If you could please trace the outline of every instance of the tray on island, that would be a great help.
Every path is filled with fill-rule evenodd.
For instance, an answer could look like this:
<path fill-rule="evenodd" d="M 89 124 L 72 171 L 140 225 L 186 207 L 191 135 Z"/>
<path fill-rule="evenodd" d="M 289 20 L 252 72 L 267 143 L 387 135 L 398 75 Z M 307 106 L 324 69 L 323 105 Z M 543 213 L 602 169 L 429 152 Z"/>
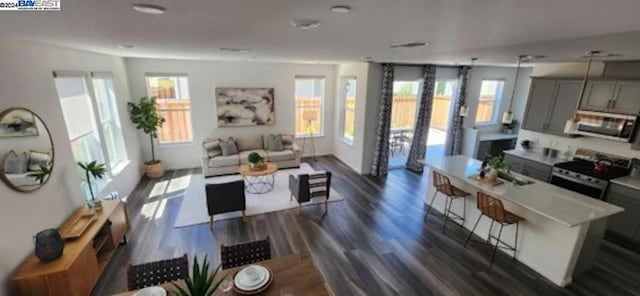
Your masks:
<path fill-rule="evenodd" d="M 72 223 L 66 224 L 58 231 L 63 239 L 75 239 L 80 237 L 86 230 L 96 219 L 95 214 L 93 213 L 87 213 L 89 214 L 84 214 L 75 219 Z"/>
<path fill-rule="evenodd" d="M 504 181 L 499 179 L 493 180 L 493 181 L 486 178 L 480 178 L 479 175 L 475 174 L 468 177 L 470 179 L 472 179 L 478 181 L 478 182 L 489 186 L 494 187 L 504 184 Z"/>

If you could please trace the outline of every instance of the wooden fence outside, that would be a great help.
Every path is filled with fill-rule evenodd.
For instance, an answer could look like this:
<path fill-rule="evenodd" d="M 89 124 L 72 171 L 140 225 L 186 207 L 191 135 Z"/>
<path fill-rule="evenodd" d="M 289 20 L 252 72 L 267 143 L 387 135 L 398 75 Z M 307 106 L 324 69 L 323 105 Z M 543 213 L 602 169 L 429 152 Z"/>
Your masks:
<path fill-rule="evenodd" d="M 157 101 L 157 108 L 159 115 L 165 118 L 165 122 L 158 132 L 158 141 L 161 143 L 172 143 L 189 142 L 193 140 L 191 121 L 190 104 L 190 100 L 158 99 Z"/>

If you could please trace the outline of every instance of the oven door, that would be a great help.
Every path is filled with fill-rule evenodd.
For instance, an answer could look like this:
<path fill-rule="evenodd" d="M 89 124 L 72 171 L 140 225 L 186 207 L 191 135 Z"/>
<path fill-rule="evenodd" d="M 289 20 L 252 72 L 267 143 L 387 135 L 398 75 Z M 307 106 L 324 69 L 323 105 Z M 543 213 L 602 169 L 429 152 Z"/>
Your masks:
<path fill-rule="evenodd" d="M 602 199 L 604 191 L 604 189 L 602 188 L 584 181 L 566 178 L 565 176 L 557 174 L 552 174 L 550 182 L 552 184 L 572 191 L 598 199 Z"/>

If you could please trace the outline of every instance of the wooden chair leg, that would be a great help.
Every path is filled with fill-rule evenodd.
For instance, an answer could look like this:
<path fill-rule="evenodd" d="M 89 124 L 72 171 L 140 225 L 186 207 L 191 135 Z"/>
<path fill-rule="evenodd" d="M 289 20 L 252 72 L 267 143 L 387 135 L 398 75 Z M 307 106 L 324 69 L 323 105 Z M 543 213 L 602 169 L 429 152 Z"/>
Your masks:
<path fill-rule="evenodd" d="M 210 229 L 213 229 L 213 225 L 214 221 L 213 216 L 212 214 L 210 217 L 210 223 L 209 223 L 210 225 Z"/>
<path fill-rule="evenodd" d="M 244 210 L 242 212 L 242 218 L 243 222 L 247 223 L 245 222 L 247 222 L 246 214 Z"/>
<path fill-rule="evenodd" d="M 299 202 L 297 210 L 297 215 L 300 216 L 302 207 L 302 206 Z"/>

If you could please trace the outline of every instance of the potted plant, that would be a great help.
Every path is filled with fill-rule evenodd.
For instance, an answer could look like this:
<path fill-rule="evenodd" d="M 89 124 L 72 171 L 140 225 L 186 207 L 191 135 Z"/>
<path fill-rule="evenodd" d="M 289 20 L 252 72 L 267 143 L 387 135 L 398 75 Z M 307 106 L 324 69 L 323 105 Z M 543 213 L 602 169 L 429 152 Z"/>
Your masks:
<path fill-rule="evenodd" d="M 92 176 L 94 180 L 102 179 L 106 171 L 105 164 L 99 164 L 95 161 L 84 163 L 79 162 L 77 163 L 80 168 L 84 171 L 85 179 L 84 183 L 85 189 L 85 193 L 87 196 L 87 204 L 89 208 L 94 208 L 98 211 L 102 209 L 101 201 L 96 199 L 96 195 L 98 190 L 96 181 L 92 181 Z"/>
<path fill-rule="evenodd" d="M 135 124 L 137 129 L 141 130 L 150 137 L 151 151 L 151 160 L 145 162 L 145 167 L 146 175 L 151 178 L 158 178 L 164 176 L 164 167 L 161 161 L 155 159 L 154 140 L 157 136 L 158 129 L 162 126 L 165 121 L 165 119 L 159 115 L 157 111 L 155 98 L 142 97 L 138 103 L 128 102 L 128 106 L 129 108 L 131 121 Z"/>
<path fill-rule="evenodd" d="M 38 169 L 32 173 L 31 172 L 28 176 L 35 178 L 35 181 L 39 183 L 41 185 L 45 183 L 52 171 L 52 166 L 50 166 L 40 165 Z"/>
<path fill-rule="evenodd" d="M 186 287 L 182 287 L 174 283 L 171 284 L 177 289 L 173 291 L 175 295 L 184 296 L 212 296 L 224 280 L 226 276 L 216 281 L 214 281 L 221 266 L 220 264 L 213 272 L 210 272 L 209 265 L 206 254 L 200 267 L 197 257 L 194 254 L 192 273 L 185 278 Z"/>
<path fill-rule="evenodd" d="M 253 152 L 248 155 L 248 163 L 251 170 L 259 170 L 264 168 L 264 159 L 260 154 L 256 152 Z"/>
<path fill-rule="evenodd" d="M 493 157 L 489 157 L 487 160 L 487 164 L 489 167 L 489 171 L 486 175 L 487 179 L 491 181 L 496 181 L 498 177 L 499 171 L 505 171 L 510 174 L 510 166 L 504 162 L 504 157 L 502 156 L 495 156 Z"/>

